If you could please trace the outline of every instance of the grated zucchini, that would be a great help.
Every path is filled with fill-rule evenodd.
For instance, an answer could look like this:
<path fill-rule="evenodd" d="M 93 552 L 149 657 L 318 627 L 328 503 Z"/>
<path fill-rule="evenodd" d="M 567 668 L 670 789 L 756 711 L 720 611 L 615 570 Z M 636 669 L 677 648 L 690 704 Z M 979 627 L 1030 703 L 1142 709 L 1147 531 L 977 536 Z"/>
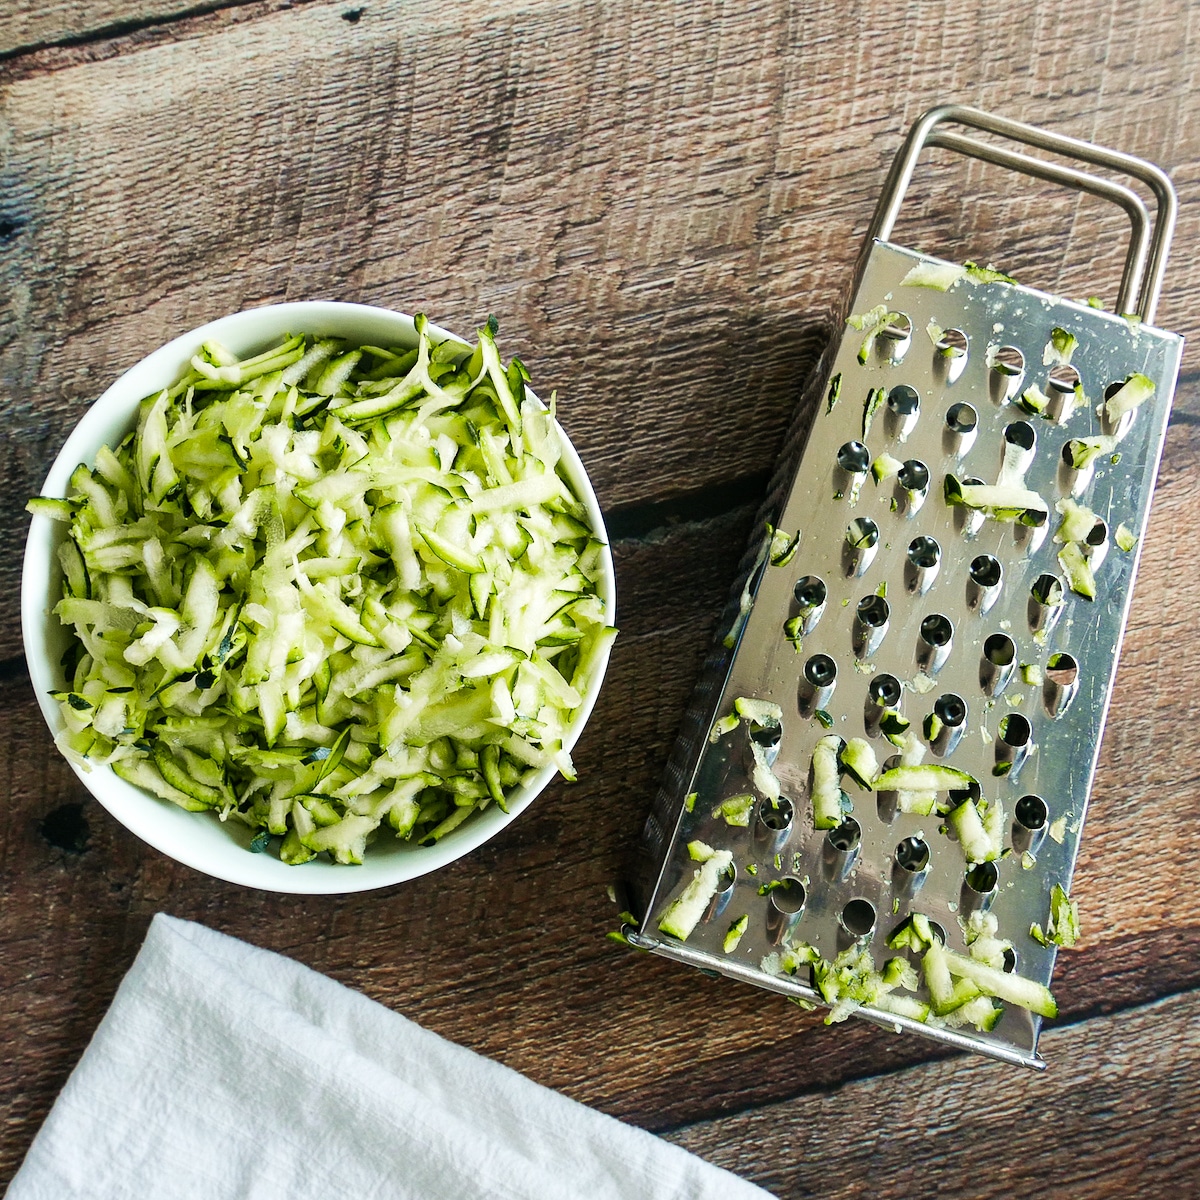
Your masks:
<path fill-rule="evenodd" d="M 716 850 L 699 841 L 694 841 L 688 844 L 689 856 L 700 865 L 675 901 L 670 905 L 659 922 L 658 928 L 663 932 L 682 941 L 686 940 L 702 917 L 710 900 L 719 888 L 722 874 L 732 865 L 732 854 L 727 850 Z"/>
<path fill-rule="evenodd" d="M 614 633 L 596 588 L 604 550 L 559 468 L 560 446 L 552 413 L 526 394 L 521 363 L 501 364 L 490 320 L 474 348 L 454 339 L 435 343 L 424 316 L 416 317 L 417 348 L 363 347 L 298 334 L 241 361 L 215 342 L 203 345 L 175 384 L 142 402 L 135 431 L 72 474 L 66 498 L 34 498 L 30 510 L 70 524 L 61 555 L 65 587 L 56 611 L 80 645 L 61 703 L 68 729 L 58 738 L 64 753 L 87 766 L 108 764 L 128 781 L 186 809 L 211 811 L 256 830 L 255 852 L 276 836 L 283 861 L 298 864 L 324 852 L 339 863 L 358 863 L 381 830 L 424 844 L 440 839 L 547 765 L 575 777 L 563 738 Z"/>

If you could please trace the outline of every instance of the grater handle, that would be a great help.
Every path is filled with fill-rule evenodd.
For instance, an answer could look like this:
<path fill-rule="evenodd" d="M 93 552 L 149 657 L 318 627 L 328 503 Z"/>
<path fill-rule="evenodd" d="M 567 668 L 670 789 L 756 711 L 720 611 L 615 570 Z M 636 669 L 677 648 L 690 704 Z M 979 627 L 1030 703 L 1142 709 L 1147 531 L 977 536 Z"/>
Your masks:
<path fill-rule="evenodd" d="M 1143 202 L 1131 189 L 1103 178 L 986 143 L 963 135 L 933 131 L 926 142 L 928 146 L 945 149 L 1094 195 L 1112 202 L 1125 210 L 1130 219 L 1131 235 L 1117 300 L 1117 312 L 1134 313 L 1139 287 L 1145 271 L 1150 237 L 1150 217 Z"/>
<path fill-rule="evenodd" d="M 1118 300 L 1118 311 L 1135 312 L 1149 325 L 1156 311 L 1177 214 L 1177 199 L 1169 178 L 1159 167 L 1133 156 L 962 105 L 944 105 L 929 110 L 913 125 L 890 170 L 865 242 L 889 239 L 922 148 L 935 145 L 1105 198 L 1121 206 L 1131 218 L 1132 236 Z M 1156 199 L 1156 215 L 1147 259 L 1146 245 L 1149 216 L 1140 199 L 1127 188 L 1093 175 L 998 147 L 965 136 L 933 131 L 945 121 L 965 125 L 1124 174 L 1145 183 Z"/>

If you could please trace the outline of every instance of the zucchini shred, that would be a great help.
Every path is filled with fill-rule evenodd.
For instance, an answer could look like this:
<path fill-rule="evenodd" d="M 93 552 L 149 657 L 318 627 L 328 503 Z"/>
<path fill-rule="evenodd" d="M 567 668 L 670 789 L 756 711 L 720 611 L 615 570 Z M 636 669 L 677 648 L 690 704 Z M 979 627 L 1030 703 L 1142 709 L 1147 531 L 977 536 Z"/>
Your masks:
<path fill-rule="evenodd" d="M 134 431 L 72 473 L 65 498 L 34 497 L 29 511 L 70 526 L 59 548 L 63 592 L 52 612 L 75 635 L 62 662 L 60 751 L 83 768 L 110 766 L 118 776 L 168 802 L 250 826 L 254 852 L 273 844 L 284 863 L 299 864 L 325 853 L 337 863 L 358 864 L 379 832 L 429 846 L 493 803 L 506 812 L 513 792 L 548 766 L 573 781 L 572 724 L 616 634 L 601 593 L 608 571 L 607 549 L 560 468 L 561 444 L 553 412 L 526 390 L 529 375 L 518 359 L 502 364 L 491 317 L 473 346 L 453 337 L 436 340 L 425 316 L 415 316 L 416 346 L 359 346 L 342 339 L 295 335 L 242 360 L 216 342 L 205 342 L 174 385 L 141 401 Z"/>

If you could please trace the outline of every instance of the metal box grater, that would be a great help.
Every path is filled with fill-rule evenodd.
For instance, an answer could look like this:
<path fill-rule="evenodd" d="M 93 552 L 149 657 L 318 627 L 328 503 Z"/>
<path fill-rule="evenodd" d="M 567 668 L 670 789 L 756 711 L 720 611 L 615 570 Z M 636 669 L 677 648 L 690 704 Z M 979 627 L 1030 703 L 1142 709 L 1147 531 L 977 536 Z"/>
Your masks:
<path fill-rule="evenodd" d="M 755 537 L 643 834 L 630 897 L 641 928 L 625 927 L 634 946 L 810 1002 L 824 1004 L 808 964 L 783 972 L 779 955 L 809 945 L 827 962 L 849 949 L 867 949 L 875 965 L 907 953 L 920 977 L 921 949 L 889 950 L 887 940 L 917 912 L 949 951 L 970 958 L 965 926 L 971 912 L 990 912 L 1009 942 L 1002 969 L 1048 987 L 1058 947 L 1031 937 L 1031 923 L 1047 928 L 1052 885 L 1070 886 L 1182 350 L 1181 337 L 1151 327 L 1175 217 L 1175 196 L 1164 173 L 1141 160 L 964 107 L 934 108 L 916 123 L 892 168 L 860 261 L 850 312 L 859 316 L 811 383 L 817 409 L 806 441 L 794 430 L 771 484 L 760 523 L 800 538 L 793 558 L 773 564 L 769 529 Z M 1117 308 L 1121 316 L 951 266 L 887 241 L 918 155 L 932 144 L 1110 199 L 1129 213 L 1132 233 Z M 1003 824 L 992 814 L 991 843 L 1003 856 L 972 863 L 944 811 L 975 799 L 971 784 L 937 796 L 940 812 L 899 811 L 898 796 L 839 780 L 848 800 L 834 829 L 814 828 L 811 766 L 817 741 L 828 735 L 865 739 L 883 768 L 897 751 L 879 727 L 896 732 L 908 719 L 913 755 L 969 773 L 988 806 L 1002 804 Z M 1036 1068 L 1040 1016 L 1010 1002 L 990 1030 L 890 1010 L 882 999 L 844 1013 Z M 1020 485 L 1046 502 L 1008 521 L 950 501 L 948 478 Z M 1101 177 L 937 128 L 951 121 L 1137 178 L 1155 194 L 1154 222 L 1135 192 Z M 1135 371 L 1154 383 L 1153 395 L 1114 425 L 1097 411 Z M 1069 496 L 1096 516 L 1064 565 L 1056 504 Z M 660 931 L 664 915 L 689 886 L 703 899 L 703 913 L 685 938 Z M 713 729 L 741 697 L 778 704 L 782 719 L 731 719 L 723 736 Z M 732 854 L 732 864 L 707 879 L 687 848 L 695 841 Z M 1068 439 L 1114 438 L 1080 471 L 1066 461 Z M 1071 587 L 1079 557 L 1095 575 L 1094 600 Z M 743 916 L 746 930 L 728 951 L 727 934 Z M 919 1010 L 928 993 L 924 979 L 910 996 Z M 730 799 L 736 825 L 713 811 Z M 946 288 L 913 285 L 916 274 Z"/>

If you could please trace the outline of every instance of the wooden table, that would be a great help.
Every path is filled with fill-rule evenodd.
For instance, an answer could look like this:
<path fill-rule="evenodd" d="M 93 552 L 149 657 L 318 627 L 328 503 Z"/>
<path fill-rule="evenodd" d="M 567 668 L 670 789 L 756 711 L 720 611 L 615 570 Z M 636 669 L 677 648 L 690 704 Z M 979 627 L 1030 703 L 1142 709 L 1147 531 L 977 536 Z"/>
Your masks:
<path fill-rule="evenodd" d="M 0 948 L 0 1181 L 10 1177 L 131 962 L 154 911 L 191 918 L 299 959 L 457 1041 L 790 1196 L 1187 1195 L 1200 1188 L 1200 924 L 1195 885 L 1200 848 L 1200 693 L 1194 669 L 1200 594 L 1200 369 L 1187 353 L 1076 882 L 1086 935 L 1055 976 L 1063 1014 L 1042 1040 L 1051 1069 L 1041 1075 L 959 1056 L 853 1022 L 830 1030 L 777 997 L 620 949 L 603 938 L 618 916 L 607 895 L 638 833 L 802 382 L 829 338 L 885 168 L 909 123 L 931 103 L 957 99 L 1146 156 L 1172 171 L 1183 209 L 1158 323 L 1192 338 L 1199 332 L 1200 121 L 1191 91 L 1200 59 L 1200 8 L 1182 3 L 882 4 L 500 0 L 457 6 L 447 1 L 15 0 L 0 15 L 0 366 L 6 462 L 0 487 L 0 705 L 3 709 Z M 553 388 L 612 522 L 622 629 L 601 701 L 577 753 L 581 782 L 554 788 L 505 834 L 436 878 L 346 899 L 276 897 L 218 883 L 140 844 L 92 801 L 50 745 L 21 659 L 17 591 L 28 498 L 86 404 L 146 350 L 208 319 L 249 305 L 328 296 L 417 310 L 464 331 L 497 312 L 505 348 L 530 363 L 543 394 Z M 1122 220 L 1099 203 L 936 156 L 918 176 L 898 240 L 956 257 L 998 261 L 1025 281 L 1070 295 L 1115 294 Z"/>

